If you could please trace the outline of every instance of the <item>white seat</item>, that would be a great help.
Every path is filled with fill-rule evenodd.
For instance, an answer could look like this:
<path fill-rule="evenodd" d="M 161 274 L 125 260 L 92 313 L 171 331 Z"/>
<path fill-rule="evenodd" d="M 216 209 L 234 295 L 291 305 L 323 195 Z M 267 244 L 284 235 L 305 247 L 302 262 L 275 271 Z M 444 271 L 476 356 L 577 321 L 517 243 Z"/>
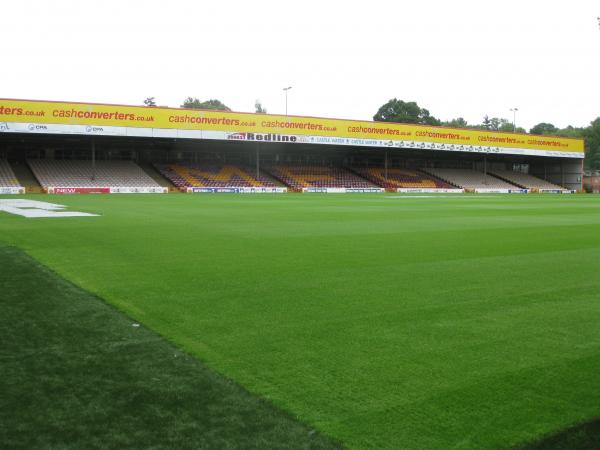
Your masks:
<path fill-rule="evenodd" d="M 475 170 L 463 169 L 429 168 L 423 169 L 423 171 L 459 187 L 467 189 L 514 189 L 518 186 L 516 186 L 493 176 L 489 173 L 487 175 L 481 172 Z"/>
<path fill-rule="evenodd" d="M 6 160 L 0 160 L 0 187 L 22 187 L 16 177 L 11 167 Z"/>
<path fill-rule="evenodd" d="M 560 186 L 541 179 L 531 175 L 519 172 L 504 170 L 493 170 L 493 174 L 518 185 L 530 189 L 549 189 L 553 190 L 560 189 L 565 189 Z"/>
<path fill-rule="evenodd" d="M 157 183 L 138 166 L 130 161 L 96 161 L 94 169 L 90 160 L 28 160 L 29 165 L 37 179 L 44 188 L 53 187 L 160 187 Z"/>

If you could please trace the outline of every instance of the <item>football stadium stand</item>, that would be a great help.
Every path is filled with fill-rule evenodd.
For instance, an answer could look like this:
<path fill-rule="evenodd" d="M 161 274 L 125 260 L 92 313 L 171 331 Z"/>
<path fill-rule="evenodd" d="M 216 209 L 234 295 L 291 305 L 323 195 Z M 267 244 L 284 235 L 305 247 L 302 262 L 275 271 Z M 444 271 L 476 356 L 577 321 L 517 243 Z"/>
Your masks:
<path fill-rule="evenodd" d="M 352 170 L 373 183 L 384 187 L 387 189 L 410 188 L 421 189 L 450 189 L 456 187 L 437 179 L 427 174 L 418 171 L 398 168 L 388 168 L 386 177 L 386 169 L 379 167 L 375 168 L 353 168 Z"/>
<path fill-rule="evenodd" d="M 132 187 L 151 188 L 160 186 L 138 166 L 131 161 L 96 161 L 94 169 L 90 160 L 35 160 L 28 160 L 29 166 L 43 188 L 54 187 Z"/>
<path fill-rule="evenodd" d="M 21 186 L 8 162 L 4 160 L 0 160 L 0 187 L 7 188 L 20 188 Z"/>
<path fill-rule="evenodd" d="M 491 175 L 490 173 L 486 174 L 475 170 L 463 169 L 429 168 L 421 169 L 427 173 L 456 186 L 467 189 L 475 189 L 473 190 L 484 189 L 503 190 L 507 189 L 511 190 L 518 189 L 518 187 L 505 181 L 499 179 Z"/>
<path fill-rule="evenodd" d="M 296 191 L 301 191 L 306 188 L 334 188 L 357 189 L 370 189 L 379 187 L 372 183 L 345 169 L 337 167 L 330 167 L 311 165 L 276 165 L 269 168 L 271 174 Z"/>
<path fill-rule="evenodd" d="M 178 188 L 199 187 L 221 188 L 234 187 L 277 187 L 281 186 L 262 172 L 260 173 L 258 179 L 252 169 L 243 166 L 231 165 L 163 164 L 157 164 L 155 167 Z"/>
<path fill-rule="evenodd" d="M 520 172 L 510 171 L 506 170 L 502 171 L 498 170 L 494 170 L 490 172 L 497 177 L 524 188 L 542 190 L 564 190 L 564 188 L 560 186 L 541 179 L 531 175 Z"/>

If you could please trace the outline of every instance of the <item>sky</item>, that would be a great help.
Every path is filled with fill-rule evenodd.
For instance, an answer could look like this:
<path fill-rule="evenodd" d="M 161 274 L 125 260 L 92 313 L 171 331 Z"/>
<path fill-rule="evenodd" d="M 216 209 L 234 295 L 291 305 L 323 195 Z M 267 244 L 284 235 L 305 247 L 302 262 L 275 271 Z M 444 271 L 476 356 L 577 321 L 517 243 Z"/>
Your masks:
<path fill-rule="evenodd" d="M 368 120 L 391 98 L 415 102 L 443 121 L 462 116 L 470 123 L 480 123 L 484 115 L 514 119 L 510 108 L 518 108 L 516 124 L 527 129 L 540 122 L 550 122 L 557 126 L 585 126 L 600 114 L 600 0 L 506 0 L 492 3 L 479 0 L 367 1 L 304 0 L 300 2 L 217 0 L 208 1 L 64 0 L 42 1 L 2 0 L 0 11 L 3 47 L 0 59 L 0 98 L 38 99 L 126 104 L 142 104 L 146 97 L 155 97 L 159 106 L 179 107 L 187 96 L 221 100 L 234 111 L 252 111 L 258 98 L 271 114 L 285 114 L 285 87 L 292 86 L 288 93 L 288 114 Z"/>

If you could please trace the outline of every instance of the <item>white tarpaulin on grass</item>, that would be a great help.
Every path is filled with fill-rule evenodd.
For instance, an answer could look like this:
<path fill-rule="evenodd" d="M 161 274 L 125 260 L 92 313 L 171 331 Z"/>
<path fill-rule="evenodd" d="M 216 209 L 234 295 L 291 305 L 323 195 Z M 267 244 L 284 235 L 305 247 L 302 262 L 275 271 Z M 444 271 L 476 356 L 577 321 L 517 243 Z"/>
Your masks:
<path fill-rule="evenodd" d="M 45 218 L 80 217 L 99 216 L 95 214 L 73 211 L 63 211 L 67 206 L 56 204 L 32 200 L 22 199 L 24 200 L 14 199 L 0 199 L 0 211 L 29 218 Z"/>

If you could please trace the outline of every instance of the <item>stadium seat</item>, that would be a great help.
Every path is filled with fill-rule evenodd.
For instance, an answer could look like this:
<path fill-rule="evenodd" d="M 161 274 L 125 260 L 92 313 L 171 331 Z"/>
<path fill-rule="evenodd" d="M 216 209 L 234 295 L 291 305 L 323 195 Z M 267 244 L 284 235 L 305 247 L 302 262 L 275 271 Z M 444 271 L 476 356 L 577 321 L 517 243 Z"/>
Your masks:
<path fill-rule="evenodd" d="M 494 175 L 524 188 L 531 189 L 563 190 L 564 188 L 558 185 L 546 181 L 531 175 L 519 172 L 504 170 L 495 170 L 490 172 Z"/>
<path fill-rule="evenodd" d="M 450 189 L 455 187 L 431 176 L 417 171 L 405 169 L 391 168 L 387 168 L 387 178 L 384 168 L 379 167 L 375 168 L 353 168 L 352 170 L 372 182 L 388 189 L 409 188 L 438 189 Z"/>
<path fill-rule="evenodd" d="M 0 160 L 0 187 L 13 187 L 17 188 L 21 186 L 8 162 L 4 160 Z"/>
<path fill-rule="evenodd" d="M 260 173 L 258 178 L 252 168 L 238 165 L 229 165 L 209 164 L 205 165 L 193 164 L 157 164 L 155 167 L 159 170 L 161 174 L 171 181 L 175 186 L 180 188 L 195 187 L 213 187 L 218 188 L 241 187 L 280 187 L 281 185 L 264 173 Z"/>
<path fill-rule="evenodd" d="M 274 176 L 293 189 L 298 191 L 304 188 L 374 188 L 378 187 L 373 183 L 343 168 L 311 165 L 275 165 L 268 169 Z"/>
<path fill-rule="evenodd" d="M 467 189 L 516 189 L 519 187 L 499 179 L 488 173 L 487 175 L 481 172 L 475 170 L 463 169 L 429 168 L 424 168 L 423 171 L 456 186 Z"/>
<path fill-rule="evenodd" d="M 43 188 L 55 187 L 159 187 L 159 185 L 138 166 L 130 161 L 95 161 L 95 169 L 92 168 L 92 162 L 88 160 L 28 160 L 29 166 Z"/>

